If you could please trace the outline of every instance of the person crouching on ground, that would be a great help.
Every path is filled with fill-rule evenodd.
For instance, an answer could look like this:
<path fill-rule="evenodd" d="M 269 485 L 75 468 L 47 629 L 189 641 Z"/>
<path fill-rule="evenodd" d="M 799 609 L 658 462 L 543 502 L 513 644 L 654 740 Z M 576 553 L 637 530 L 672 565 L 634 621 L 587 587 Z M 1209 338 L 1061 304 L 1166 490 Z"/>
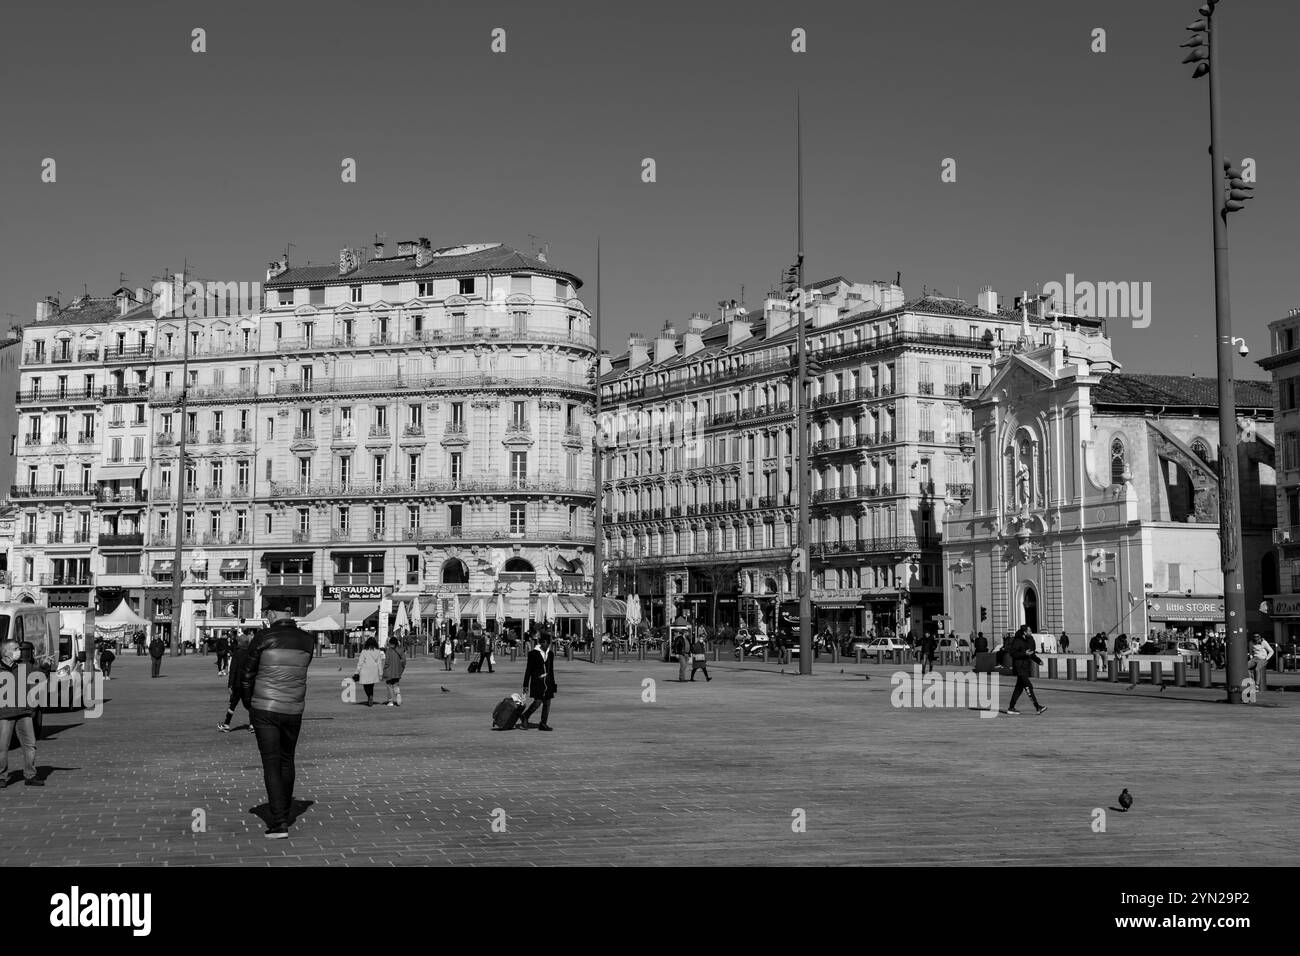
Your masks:
<path fill-rule="evenodd" d="M 1030 699 L 1036 709 L 1036 713 L 1041 714 L 1046 710 L 1037 700 L 1031 681 L 1033 663 L 1041 663 L 1041 659 L 1037 656 L 1034 641 L 1027 626 L 1022 626 L 1014 635 L 1008 647 L 1012 660 L 1012 668 L 1017 680 L 1006 713 L 1010 715 L 1020 715 L 1015 708 L 1022 692 L 1027 691 Z"/>
<path fill-rule="evenodd" d="M 540 637 L 539 646 L 529 652 L 523 684 L 524 692 L 533 698 L 532 702 L 520 719 L 523 729 L 530 729 L 528 719 L 539 706 L 542 708 L 538 729 L 544 731 L 554 730 L 547 724 L 551 700 L 557 692 L 557 687 L 554 674 L 554 657 L 550 631 L 543 631 Z"/>
<path fill-rule="evenodd" d="M 301 630 L 286 612 L 270 611 L 271 626 L 250 642 L 241 680 L 241 695 L 244 706 L 251 714 L 261 756 L 270 811 L 269 827 L 265 835 L 273 839 L 286 838 L 295 782 L 295 755 L 304 711 L 308 669 L 313 658 L 316 640 L 314 635 Z"/>
<path fill-rule="evenodd" d="M 365 643 L 362 652 L 358 658 L 357 671 L 353 679 L 361 684 L 366 694 L 365 706 L 373 706 L 374 686 L 381 678 L 384 661 L 384 655 L 378 648 L 376 637 L 370 637 Z"/>
<path fill-rule="evenodd" d="M 406 665 L 406 656 L 399 642 L 390 639 L 385 649 L 383 676 L 388 692 L 387 706 L 401 706 L 401 691 L 399 682 Z"/>

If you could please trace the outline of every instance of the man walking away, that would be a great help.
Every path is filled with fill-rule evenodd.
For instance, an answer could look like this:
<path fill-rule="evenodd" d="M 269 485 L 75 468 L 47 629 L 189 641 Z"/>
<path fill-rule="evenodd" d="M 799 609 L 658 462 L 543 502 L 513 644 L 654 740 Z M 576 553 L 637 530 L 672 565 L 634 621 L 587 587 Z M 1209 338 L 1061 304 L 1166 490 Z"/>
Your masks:
<path fill-rule="evenodd" d="M 553 731 L 547 722 L 549 716 L 550 702 L 557 692 L 557 687 L 554 674 L 554 656 L 551 643 L 551 635 L 549 629 L 541 633 L 539 646 L 529 652 L 523 684 L 524 692 L 533 698 L 532 702 L 520 719 L 523 729 L 530 729 L 528 719 L 540 705 L 542 709 L 538 730 Z"/>
<path fill-rule="evenodd" d="M 230 724 L 237 706 L 242 702 L 242 679 L 248 652 L 250 636 L 245 632 L 237 637 L 231 662 L 228 668 L 228 687 L 230 692 L 228 706 L 224 719 L 218 726 L 218 731 L 229 732 L 231 728 Z M 254 732 L 250 712 L 249 732 Z"/>
<path fill-rule="evenodd" d="M 216 641 L 215 647 L 217 668 L 219 677 L 227 674 L 230 657 L 230 646 L 228 638 L 223 634 Z"/>
<path fill-rule="evenodd" d="M 692 647 L 692 665 L 690 675 L 690 681 L 694 682 L 696 670 L 703 670 L 707 681 L 711 681 L 711 677 L 708 672 L 706 664 L 707 643 L 698 636 Z"/>
<path fill-rule="evenodd" d="M 925 674 L 927 666 L 932 673 L 934 671 L 937 647 L 937 640 L 935 634 L 931 632 L 927 632 L 924 637 L 921 644 L 922 668 L 922 673 Z"/>
<path fill-rule="evenodd" d="M 273 839 L 285 838 L 295 783 L 295 755 L 305 704 L 307 672 L 313 657 L 314 636 L 298 628 L 286 612 L 270 611 L 271 626 L 250 643 L 241 681 L 242 699 L 245 707 L 250 711 L 262 761 L 271 819 L 266 836 Z"/>
<path fill-rule="evenodd" d="M 401 706 L 401 697 L 400 680 L 406 665 L 406 655 L 398 642 L 390 640 L 385 649 L 385 659 L 383 671 L 383 675 L 388 691 L 387 706 Z"/>
<path fill-rule="evenodd" d="M 160 637 L 155 636 L 149 647 L 149 653 L 152 659 L 152 670 L 151 677 L 156 678 L 160 676 L 162 660 L 165 652 L 166 646 Z"/>
<path fill-rule="evenodd" d="M 12 696 L 12 703 L 16 706 L 0 706 L 0 788 L 7 787 L 9 779 L 8 755 L 11 740 L 16 733 L 22 751 L 23 765 L 23 774 L 26 786 L 44 786 L 44 781 L 38 778 L 36 764 L 36 736 L 34 724 L 34 709 L 22 706 L 26 697 L 25 676 L 23 681 L 19 681 L 20 645 L 16 640 L 6 640 L 0 643 L 0 681 L 9 686 L 3 696 Z"/>
<path fill-rule="evenodd" d="M 1068 654 L 1070 642 L 1068 634 L 1063 631 L 1060 636 L 1059 641 L 1059 649 L 1062 654 Z"/>
<path fill-rule="evenodd" d="M 686 632 L 679 631 L 673 640 L 672 647 L 673 653 L 677 655 L 679 666 L 679 682 L 685 682 L 687 679 L 687 669 L 688 641 L 686 636 Z"/>
<path fill-rule="evenodd" d="M 1032 663 L 1042 663 L 1035 652 L 1035 645 L 1027 627 L 1023 625 L 1012 638 L 1008 648 L 1012 659 L 1012 669 L 1017 679 L 1007 711 L 1007 715 L 1020 715 L 1015 708 L 1022 691 L 1026 691 L 1038 714 L 1045 712 L 1046 707 L 1039 704 L 1029 678 L 1032 674 Z"/>

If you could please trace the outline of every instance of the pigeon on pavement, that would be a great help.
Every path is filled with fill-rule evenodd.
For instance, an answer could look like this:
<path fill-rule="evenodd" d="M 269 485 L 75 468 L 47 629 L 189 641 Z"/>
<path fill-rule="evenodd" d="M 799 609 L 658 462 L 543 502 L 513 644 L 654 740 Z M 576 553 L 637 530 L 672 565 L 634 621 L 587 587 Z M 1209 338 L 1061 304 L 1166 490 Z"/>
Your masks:
<path fill-rule="evenodd" d="M 1131 807 L 1133 803 L 1133 799 L 1126 787 L 1122 791 L 1118 799 L 1118 801 L 1123 811 L 1127 812 Z"/>
<path fill-rule="evenodd" d="M 440 685 L 440 688 L 442 692 L 450 692 L 449 689 L 444 686 Z"/>

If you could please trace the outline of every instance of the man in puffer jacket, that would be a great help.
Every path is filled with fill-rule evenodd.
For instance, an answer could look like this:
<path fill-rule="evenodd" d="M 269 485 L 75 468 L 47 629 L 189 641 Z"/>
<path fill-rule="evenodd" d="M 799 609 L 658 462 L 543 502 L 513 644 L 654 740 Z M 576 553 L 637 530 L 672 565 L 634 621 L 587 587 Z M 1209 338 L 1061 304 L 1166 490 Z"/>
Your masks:
<path fill-rule="evenodd" d="M 268 614 L 272 625 L 251 641 L 240 683 L 243 704 L 250 713 L 262 760 L 271 820 L 266 836 L 273 839 L 286 838 L 295 781 L 295 754 L 305 703 L 307 672 L 313 656 L 315 642 L 313 635 L 299 629 L 288 613 L 273 611 Z"/>

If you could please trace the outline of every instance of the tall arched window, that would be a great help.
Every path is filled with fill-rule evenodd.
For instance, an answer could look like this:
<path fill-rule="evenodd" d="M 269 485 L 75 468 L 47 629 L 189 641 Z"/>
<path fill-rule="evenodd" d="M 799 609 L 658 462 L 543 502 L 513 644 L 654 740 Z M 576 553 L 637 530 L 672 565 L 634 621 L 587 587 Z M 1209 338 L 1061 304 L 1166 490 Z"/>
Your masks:
<path fill-rule="evenodd" d="M 1125 450 L 1123 442 L 1117 437 L 1111 443 L 1111 478 L 1112 484 L 1122 484 L 1124 480 L 1124 475 L 1126 471 Z"/>
<path fill-rule="evenodd" d="M 1204 441 L 1198 438 L 1191 443 L 1191 449 L 1202 461 L 1209 462 L 1212 460 L 1208 446 Z"/>

